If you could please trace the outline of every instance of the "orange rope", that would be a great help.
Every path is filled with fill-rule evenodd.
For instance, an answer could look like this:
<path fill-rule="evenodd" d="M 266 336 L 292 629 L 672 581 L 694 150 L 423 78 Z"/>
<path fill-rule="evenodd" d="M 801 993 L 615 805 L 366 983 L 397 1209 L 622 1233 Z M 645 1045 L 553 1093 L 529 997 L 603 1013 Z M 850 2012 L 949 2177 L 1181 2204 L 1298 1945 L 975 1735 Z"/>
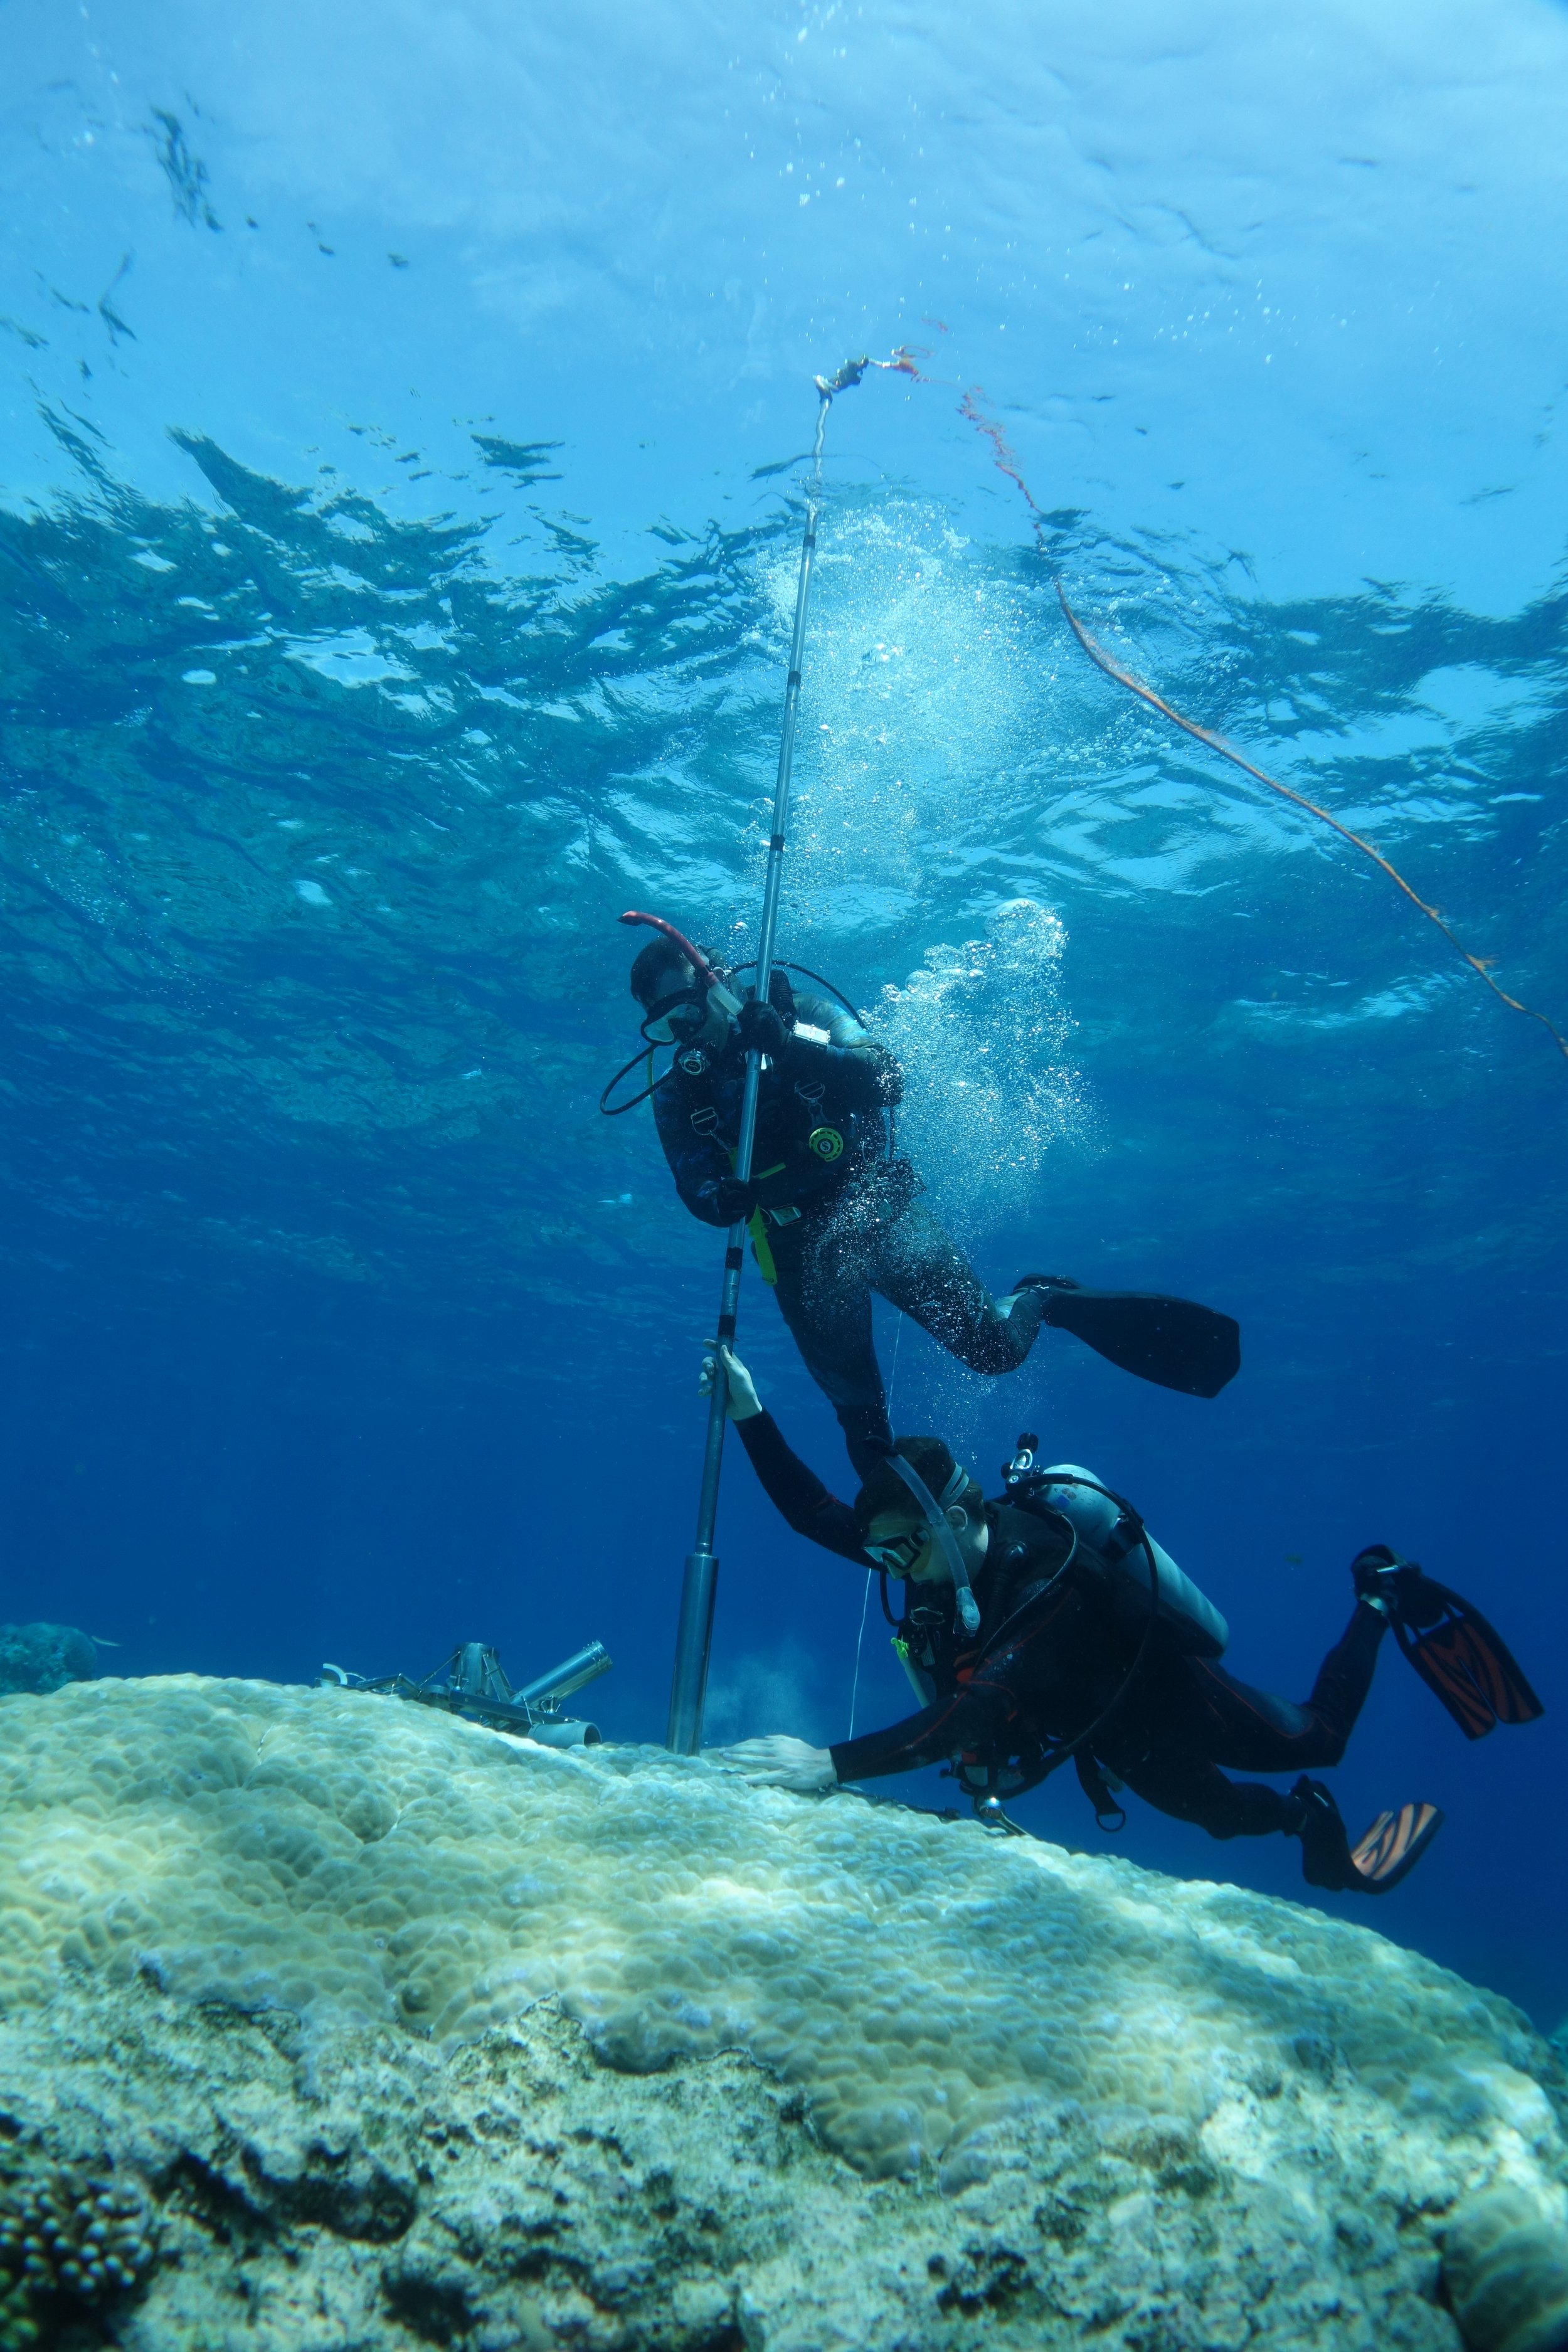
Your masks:
<path fill-rule="evenodd" d="M 1268 774 L 1208 729 L 1186 718 L 1103 650 L 1089 635 L 1069 604 L 1058 576 L 1054 581 L 1063 614 L 1079 646 L 1102 672 L 1183 730 L 1215 751 L 1269 790 L 1315 817 L 1371 859 L 1440 932 L 1462 959 L 1504 1005 L 1535 1021 L 1546 1030 L 1567 1060 L 1568 1040 L 1549 1018 L 1508 992 L 1491 976 L 1488 961 L 1468 952 L 1435 907 L 1427 903 L 1374 845 L 1315 803 Z M 984 394 L 978 386 L 963 394 L 959 410 L 992 445 L 995 467 L 1018 488 L 1028 506 L 1037 545 L 1049 562 L 1043 533 L 1044 516 L 1028 487 L 998 423 L 981 407 Z M 914 355 L 905 347 L 894 355 L 895 366 L 925 383 L 914 362 Z"/>
<path fill-rule="evenodd" d="M 1107 654 L 1089 635 L 1068 604 L 1059 580 L 1056 583 L 1060 607 L 1078 642 L 1099 668 L 1194 739 L 1202 742 L 1273 792 L 1323 822 L 1380 867 L 1420 912 L 1438 929 L 1457 952 L 1504 1004 L 1540 1023 L 1550 1034 L 1561 1053 L 1568 1059 L 1568 1042 L 1549 1018 L 1507 992 L 1491 977 L 1487 961 L 1468 952 L 1435 907 L 1425 901 L 1386 857 L 1363 837 L 1348 827 L 1325 809 L 1263 772 L 1212 730 L 1186 718 Z"/>

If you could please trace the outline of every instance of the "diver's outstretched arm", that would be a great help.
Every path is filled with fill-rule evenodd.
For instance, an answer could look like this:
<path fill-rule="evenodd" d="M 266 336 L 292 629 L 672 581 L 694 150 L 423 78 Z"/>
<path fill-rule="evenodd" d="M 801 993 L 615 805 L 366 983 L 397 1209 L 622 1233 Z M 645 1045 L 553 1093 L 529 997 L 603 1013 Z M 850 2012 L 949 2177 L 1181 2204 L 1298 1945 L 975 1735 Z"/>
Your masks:
<path fill-rule="evenodd" d="M 776 1786 L 802 1794 L 820 1793 L 851 1782 L 912 1770 L 943 1760 L 958 1750 L 990 1745 L 1003 1729 L 1006 1713 L 998 1693 L 961 1691 L 887 1728 L 821 1750 L 788 1735 L 769 1735 L 710 1752 L 712 1759 L 742 1771 L 752 1785 Z"/>
<path fill-rule="evenodd" d="M 945 1761 L 955 1754 L 991 1747 L 1004 1732 L 1007 1718 L 1006 1696 L 999 1688 L 963 1688 L 886 1728 L 836 1743 L 829 1750 L 838 1782 L 848 1783 L 914 1770 Z"/>
<path fill-rule="evenodd" d="M 850 1506 L 832 1495 L 820 1479 L 793 1453 L 770 1413 L 763 1406 L 751 1374 L 728 1345 L 716 1343 L 705 1361 L 701 1392 L 709 1393 L 716 1360 L 722 1367 L 727 1384 L 727 1409 L 768 1497 L 795 1532 L 866 1570 L 874 1565 L 864 1551 Z"/>

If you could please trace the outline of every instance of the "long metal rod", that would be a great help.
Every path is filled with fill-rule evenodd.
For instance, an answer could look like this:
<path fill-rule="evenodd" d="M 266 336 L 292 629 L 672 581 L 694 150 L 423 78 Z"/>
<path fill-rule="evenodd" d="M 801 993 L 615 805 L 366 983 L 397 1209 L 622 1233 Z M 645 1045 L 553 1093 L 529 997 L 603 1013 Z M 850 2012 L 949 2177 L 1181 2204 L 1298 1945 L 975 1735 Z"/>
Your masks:
<path fill-rule="evenodd" d="M 725 1381 L 716 1377 L 710 1403 L 694 1545 L 685 1562 L 666 1746 L 676 1754 L 694 1754 L 700 1744 L 719 1563 L 713 1549 L 727 1412 Z M 833 390 L 819 383 L 819 404 L 798 575 L 794 623 L 755 971 L 755 1000 L 767 1002 L 773 961 L 790 797 L 808 598 L 816 550 L 823 441 Z M 727 1343 L 735 1338 L 746 1223 L 740 1221 L 728 1233 L 717 1328 L 718 1339 Z M 759 1098 L 761 1055 L 748 1052 L 734 1174 L 743 1183 L 751 1177 Z"/>

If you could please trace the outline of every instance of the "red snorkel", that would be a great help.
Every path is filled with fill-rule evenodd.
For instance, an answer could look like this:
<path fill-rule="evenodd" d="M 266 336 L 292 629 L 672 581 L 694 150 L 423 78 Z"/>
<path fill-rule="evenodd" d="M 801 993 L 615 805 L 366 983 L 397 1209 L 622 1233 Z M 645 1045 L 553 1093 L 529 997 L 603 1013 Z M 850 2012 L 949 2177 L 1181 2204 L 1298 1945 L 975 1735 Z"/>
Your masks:
<path fill-rule="evenodd" d="M 626 925 L 649 927 L 670 941 L 692 966 L 705 989 L 716 992 L 722 1009 L 732 1016 L 740 1008 L 740 1003 L 700 950 L 669 922 L 652 914 L 637 910 L 628 910 L 620 916 L 619 920 Z"/>

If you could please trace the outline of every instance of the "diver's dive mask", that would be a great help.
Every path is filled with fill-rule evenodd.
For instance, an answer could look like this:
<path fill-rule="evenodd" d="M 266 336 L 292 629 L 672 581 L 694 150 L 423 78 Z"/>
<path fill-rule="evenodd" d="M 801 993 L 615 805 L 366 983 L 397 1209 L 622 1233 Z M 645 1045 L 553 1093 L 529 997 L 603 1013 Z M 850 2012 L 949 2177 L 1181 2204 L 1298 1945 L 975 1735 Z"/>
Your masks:
<path fill-rule="evenodd" d="M 638 1033 L 648 1045 L 690 1045 L 715 1017 L 723 1031 L 740 1010 L 741 1001 L 726 983 L 722 971 L 705 963 L 702 971 L 695 973 L 692 985 L 663 995 L 647 1007 Z"/>
<path fill-rule="evenodd" d="M 647 1011 L 639 1027 L 639 1034 L 648 1045 L 684 1044 L 696 1037 L 708 1022 L 710 992 L 699 986 L 659 998 Z"/>
<path fill-rule="evenodd" d="M 885 1458 L 913 1496 L 924 1514 L 930 1535 L 939 1543 L 947 1560 L 953 1585 L 958 1615 L 966 1633 L 973 1634 L 979 1628 L 980 1612 L 971 1588 L 968 1569 L 955 1532 L 946 1516 L 947 1508 L 955 1503 L 970 1484 L 968 1474 L 957 1465 L 939 1497 L 933 1496 L 911 1464 L 896 1451 Z M 910 1562 L 925 1544 L 923 1536 L 908 1557 Z M 878 1548 L 879 1551 L 900 1549 L 904 1538 L 898 1545 Z"/>
<path fill-rule="evenodd" d="M 879 1569 L 900 1578 L 906 1578 L 915 1559 L 931 1541 L 930 1528 L 923 1527 L 884 1543 L 866 1541 L 861 1548 Z"/>

